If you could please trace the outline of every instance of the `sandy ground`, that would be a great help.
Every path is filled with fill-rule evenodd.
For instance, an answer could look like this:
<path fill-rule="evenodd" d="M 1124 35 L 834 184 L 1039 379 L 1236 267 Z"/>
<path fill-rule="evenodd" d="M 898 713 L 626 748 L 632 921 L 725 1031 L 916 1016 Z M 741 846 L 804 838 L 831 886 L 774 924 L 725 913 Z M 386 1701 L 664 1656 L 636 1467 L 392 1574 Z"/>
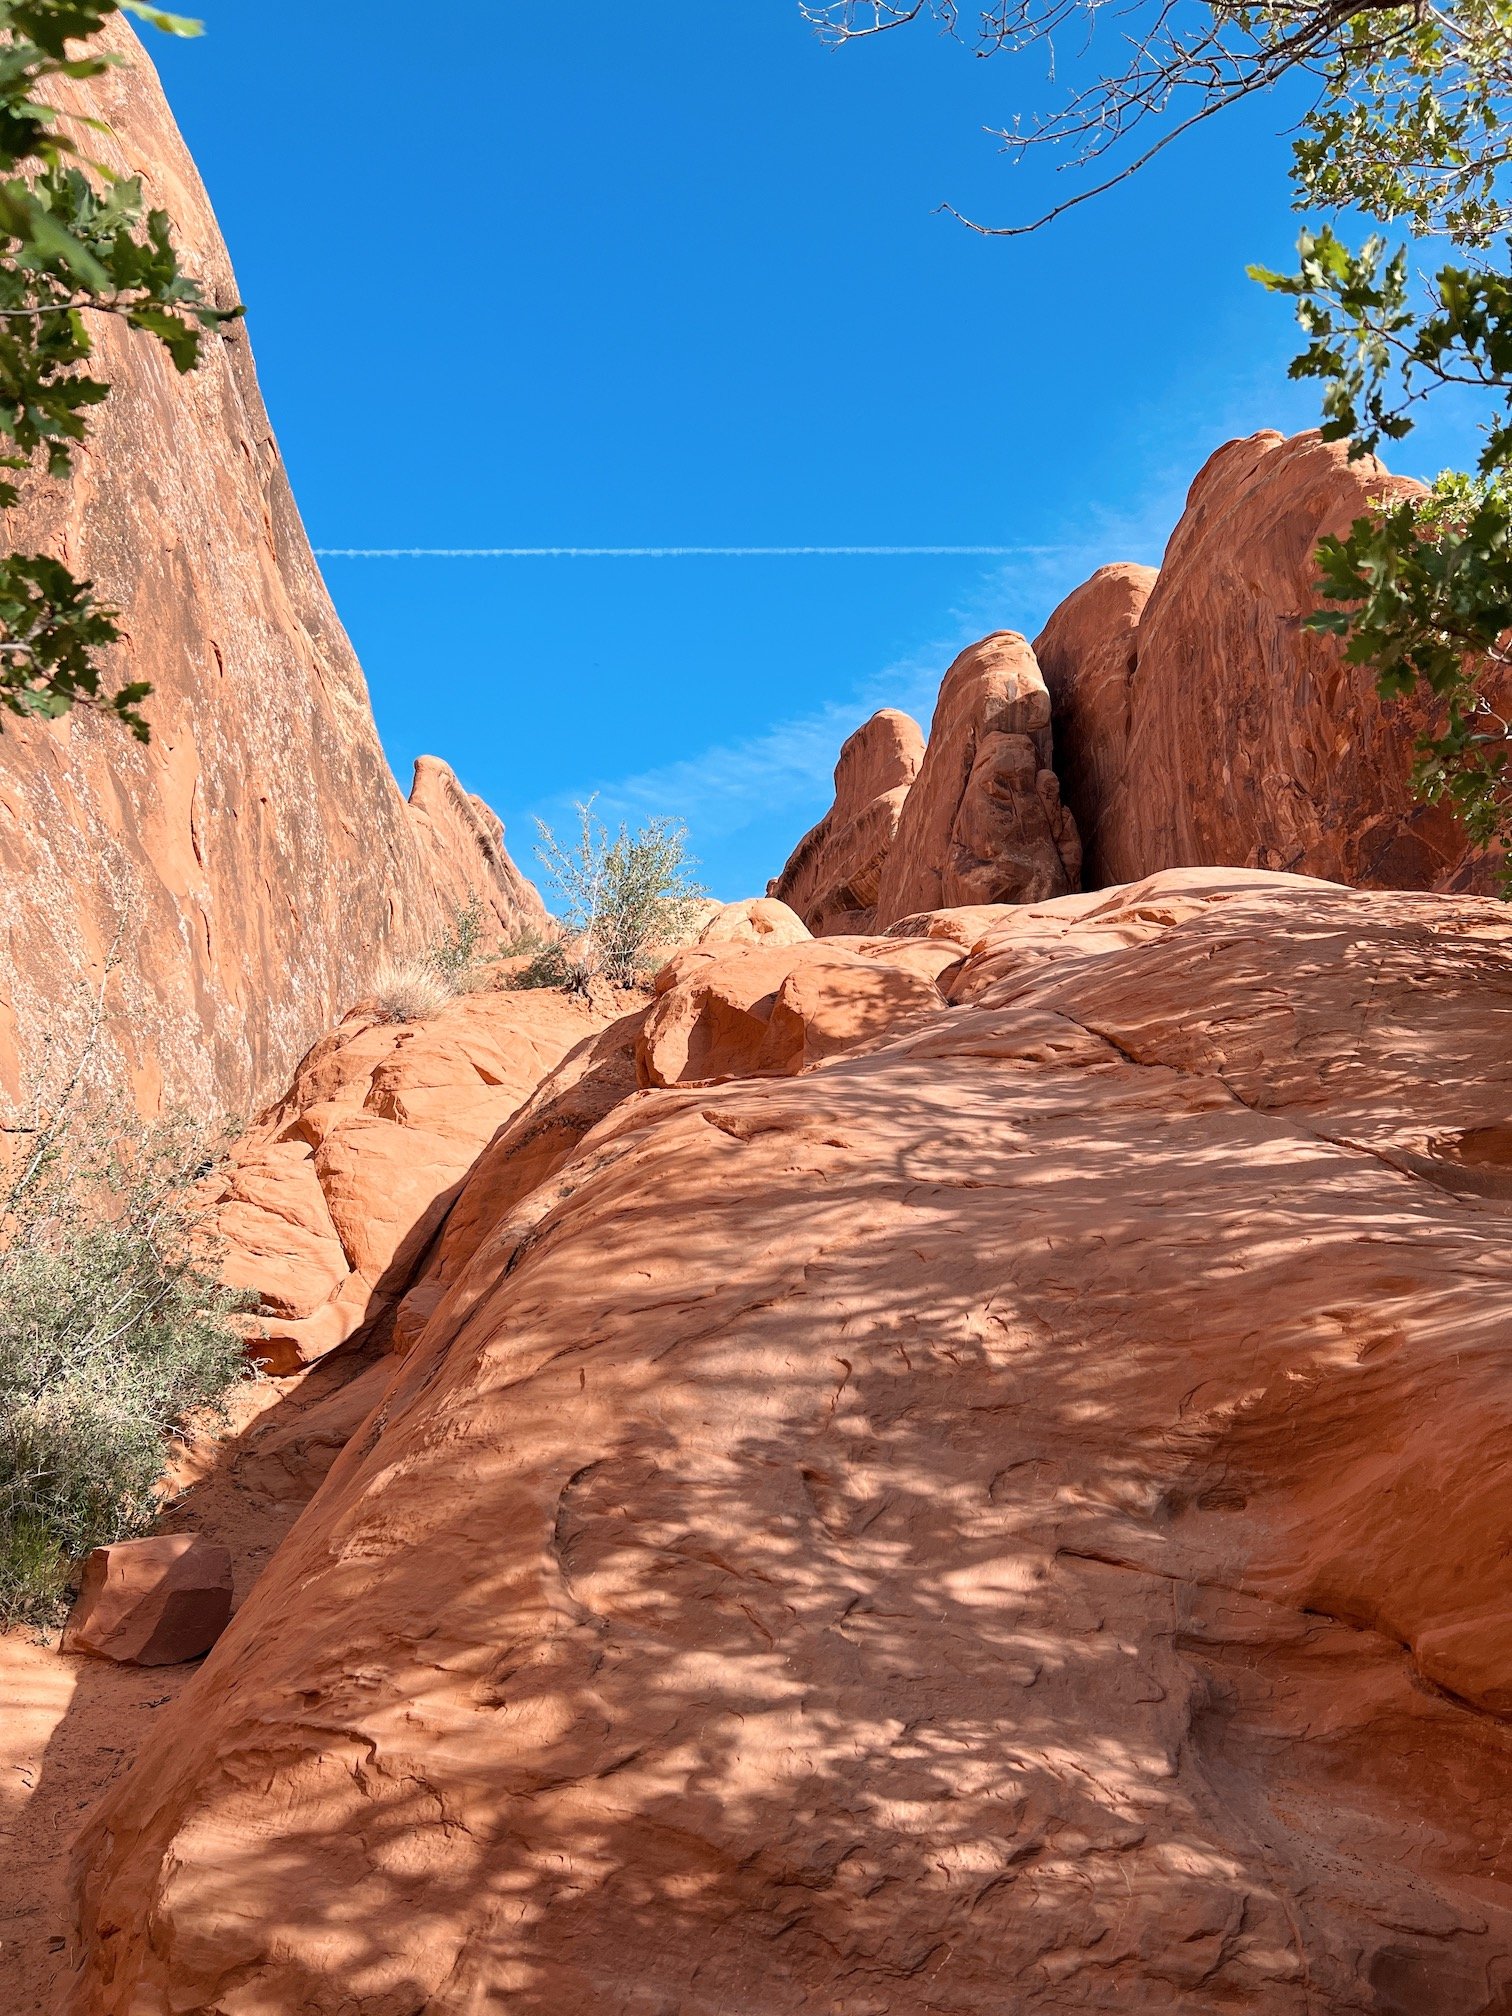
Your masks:
<path fill-rule="evenodd" d="M 193 1664 L 143 1669 L 58 1651 L 56 1638 L 20 1630 L 0 1634 L 0 2016 L 52 2016 L 71 1968 L 68 1863 L 71 1844 L 85 1812 L 133 1759 L 145 1735 L 195 1670 Z M 337 1358 L 292 1381 L 251 1383 L 237 1393 L 223 1429 L 185 1453 L 174 1472 L 176 1495 L 161 1522 L 162 1531 L 198 1531 L 231 1548 L 238 1604 L 295 1520 L 344 1436 L 374 1401 L 389 1368 L 359 1359 Z"/>

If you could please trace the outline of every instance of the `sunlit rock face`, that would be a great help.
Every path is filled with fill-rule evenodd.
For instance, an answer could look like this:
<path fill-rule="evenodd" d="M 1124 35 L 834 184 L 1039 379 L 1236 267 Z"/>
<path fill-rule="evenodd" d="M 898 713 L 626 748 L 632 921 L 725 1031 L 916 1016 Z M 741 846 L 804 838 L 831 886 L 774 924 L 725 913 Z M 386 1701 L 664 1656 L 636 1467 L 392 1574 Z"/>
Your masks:
<path fill-rule="evenodd" d="M 917 723 L 897 709 L 880 709 L 844 742 L 834 771 L 835 797 L 831 809 L 800 841 L 781 872 L 769 885 L 770 894 L 791 906 L 815 935 L 864 932 L 873 927 L 883 864 L 895 838 L 903 805 L 924 756 L 924 736 Z"/>
<path fill-rule="evenodd" d="M 636 1015 L 588 1040 L 498 1137 L 454 1208 L 455 1236 L 388 1389 L 188 1690 L 86 1827 L 77 1858 L 80 1956 L 69 2016 L 511 2009 L 574 2016 L 615 2009 L 752 2016 L 1060 2016 L 1069 2011 L 1319 2016 L 1507 2016 L 1512 1975 L 1508 1381 L 1512 1288 L 1512 918 L 1493 901 L 1351 890 L 1286 876 L 1213 869 L 1161 875 L 1130 889 L 911 923 L 910 938 L 970 953 L 941 977 L 952 1001 L 800 1072 L 635 1090 Z M 795 954 L 817 1004 L 825 966 Z"/>
<path fill-rule="evenodd" d="M 247 1112 L 277 1091 L 310 1041 L 363 992 L 385 950 L 405 955 L 432 943 L 471 894 L 503 932 L 541 915 L 539 899 L 510 862 L 499 821 L 436 760 L 423 758 L 406 804 L 380 747 L 363 677 L 311 557 L 256 384 L 244 325 L 209 340 L 202 369 L 180 378 L 153 340 L 95 316 L 100 374 L 115 385 L 67 482 L 26 484 L 29 503 L 2 526 L 11 546 L 56 553 L 122 612 L 126 641 L 110 653 L 111 681 L 151 680 L 151 746 L 84 714 L 53 726 L 6 720 L 0 736 L 0 1090 L 10 1093 L 82 1045 L 103 986 L 105 1016 L 96 1050 L 149 1111 L 166 1104 Z M 184 262 L 221 305 L 239 294 L 209 203 L 140 45 L 118 22 L 107 38 L 128 64 L 73 91 L 70 108 L 110 122 L 113 134 L 89 133 L 89 153 L 142 175 L 148 197 L 175 218 Z"/>
<path fill-rule="evenodd" d="M 274 1376 L 292 1374 L 348 1344 L 385 1332 L 480 1154 L 570 1053 L 598 1031 L 600 1019 L 582 997 L 556 990 L 481 989 L 448 1002 L 424 1020 L 399 1025 L 361 1007 L 311 1048 L 281 1100 L 233 1145 L 224 1165 L 205 1185 L 203 1221 L 211 1264 L 226 1284 L 247 1292 L 255 1305 L 243 1320 L 253 1357 Z"/>
<path fill-rule="evenodd" d="M 947 671 L 938 696 L 924 757 L 899 815 L 897 834 L 881 868 L 875 916 L 879 929 L 911 914 L 946 907 L 1042 901 L 1080 888 L 1081 847 L 1074 820 L 1061 802 L 1059 784 L 1051 764 L 1051 706 L 1045 683 L 1028 643 L 1015 632 L 998 632 L 963 652 Z"/>
<path fill-rule="evenodd" d="M 1225 444 L 1199 471 L 1159 569 L 1104 567 L 1058 607 L 1034 643 L 1052 698 L 1057 769 L 1088 851 L 1088 883 L 1105 886 L 1181 865 L 1230 864 L 1311 874 L 1364 887 L 1494 889 L 1499 865 L 1471 847 L 1450 808 L 1419 803 L 1409 777 L 1425 716 L 1414 701 L 1381 701 L 1370 668 L 1345 665 L 1338 643 L 1303 627 L 1318 602 L 1315 548 L 1323 535 L 1342 535 L 1378 501 L 1416 493 L 1421 486 L 1389 475 L 1376 461 L 1349 462 L 1346 445 L 1264 432 Z"/>

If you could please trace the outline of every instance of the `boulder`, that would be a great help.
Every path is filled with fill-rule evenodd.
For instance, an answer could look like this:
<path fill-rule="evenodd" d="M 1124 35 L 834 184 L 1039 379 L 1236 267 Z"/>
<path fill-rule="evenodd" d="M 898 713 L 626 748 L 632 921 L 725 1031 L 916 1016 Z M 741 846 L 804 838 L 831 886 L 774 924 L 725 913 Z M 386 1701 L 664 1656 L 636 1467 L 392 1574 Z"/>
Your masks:
<path fill-rule="evenodd" d="M 923 762 L 901 808 L 895 837 L 881 866 L 874 922 L 879 929 L 913 913 L 956 906 L 1038 901 L 1078 889 L 1081 858 L 1075 823 L 1061 802 L 1059 784 L 1051 764 L 1050 699 L 1031 649 L 1018 633 L 998 632 L 960 654 L 942 683 Z"/>
<path fill-rule="evenodd" d="M 825 939 L 794 945 L 700 949 L 677 956 L 657 978 L 657 996 L 636 1037 L 636 1070 L 642 1086 L 662 1086 L 768 1073 L 786 1074 L 880 1036 L 906 1016 L 940 1009 L 943 1001 L 932 974 L 919 970 L 911 948 L 872 940 L 873 957 Z"/>
<path fill-rule="evenodd" d="M 0 525 L 7 547 L 60 554 L 120 613 L 124 639 L 105 654 L 107 681 L 150 680 L 150 745 L 81 710 L 61 722 L 6 720 L 0 754 L 0 1092 L 11 1097 L 81 1049 L 106 990 L 92 1061 L 128 1086 L 143 1111 L 253 1112 L 280 1090 L 309 1042 L 366 990 L 380 958 L 417 955 L 436 941 L 471 897 L 500 935 L 545 919 L 538 895 L 510 862 L 500 821 L 435 758 L 420 759 L 408 802 L 388 769 L 360 669 L 311 556 L 259 393 L 244 323 L 207 339 L 202 368 L 180 378 L 156 341 L 109 315 L 93 318 L 99 375 L 112 383 L 71 480 L 26 480 L 26 502 Z M 142 49 L 119 15 L 100 39 L 123 63 L 97 79 L 56 85 L 67 110 L 107 123 L 85 134 L 86 152 L 116 170 L 142 174 L 150 198 L 170 210 L 185 266 L 220 304 L 239 294 L 208 199 Z"/>
<path fill-rule="evenodd" d="M 485 1230 L 391 1385 L 195 1679 L 83 1826 L 77 1862 L 78 1954 L 68 2016 L 374 2008 L 463 2016 L 499 1993 L 556 2016 L 613 2009 L 975 2016 L 1504 2016 L 1512 1948 L 1508 1598 L 1512 1145 L 1512 915 L 1502 904 L 1213 871 L 1160 875 L 1077 916 L 1064 897 L 1000 924 L 1042 948 L 952 1008 L 814 1071 L 637 1092 L 605 1115 L 558 1173 Z"/>
<path fill-rule="evenodd" d="M 830 812 L 799 842 L 779 876 L 769 886 L 769 895 L 791 906 L 815 935 L 864 933 L 872 928 L 882 867 L 894 839 L 905 798 L 924 757 L 924 737 L 917 723 L 896 709 L 879 710 L 843 743 L 834 774 L 835 798 Z"/>
<path fill-rule="evenodd" d="M 231 1618 L 232 1572 L 229 1550 L 191 1535 L 173 1534 L 119 1542 L 94 1549 L 85 1560 L 79 1594 L 63 1634 L 62 1650 L 138 1665 L 172 1665 L 203 1656 L 217 1640 Z"/>
<path fill-rule="evenodd" d="M 1496 884 L 1498 861 L 1470 847 L 1450 806 L 1418 803 L 1409 782 L 1415 742 L 1427 719 L 1416 700 L 1381 701 L 1370 668 L 1347 665 L 1336 641 L 1303 628 L 1317 602 L 1315 548 L 1323 534 L 1342 534 L 1379 499 L 1414 494 L 1419 487 L 1310 433 L 1291 438 L 1265 432 L 1226 444 L 1200 470 L 1158 572 L 1127 566 L 1102 569 L 1058 607 L 1034 644 L 1054 703 L 1056 761 L 1066 797 L 1089 849 L 1089 881 L 1120 884 L 1172 867 L 1221 864 L 1300 873 L 1361 886 L 1491 890 Z M 1502 709 L 1512 702 L 1512 686 L 1503 678 Z"/>
<path fill-rule="evenodd" d="M 783 902 L 769 896 L 724 905 L 700 930 L 695 942 L 702 946 L 736 943 L 787 945 L 806 942 L 812 935 L 800 917 Z"/>

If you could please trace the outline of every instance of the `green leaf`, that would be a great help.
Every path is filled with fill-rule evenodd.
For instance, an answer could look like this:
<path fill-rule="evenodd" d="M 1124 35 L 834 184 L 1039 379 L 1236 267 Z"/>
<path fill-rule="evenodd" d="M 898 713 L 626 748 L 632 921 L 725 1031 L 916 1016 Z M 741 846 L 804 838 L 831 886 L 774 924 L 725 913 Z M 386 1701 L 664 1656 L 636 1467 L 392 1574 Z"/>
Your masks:
<path fill-rule="evenodd" d="M 160 31 L 179 37 L 190 38 L 201 36 L 204 32 L 204 22 L 166 11 L 150 4 L 145 0 L 117 0 L 121 10 L 141 19 Z"/>

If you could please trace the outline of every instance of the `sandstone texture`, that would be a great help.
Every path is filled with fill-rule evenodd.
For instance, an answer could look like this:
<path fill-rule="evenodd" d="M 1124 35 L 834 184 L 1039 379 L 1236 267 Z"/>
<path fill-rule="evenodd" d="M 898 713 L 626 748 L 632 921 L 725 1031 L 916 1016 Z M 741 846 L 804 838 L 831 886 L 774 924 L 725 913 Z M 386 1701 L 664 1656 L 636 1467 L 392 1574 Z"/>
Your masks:
<path fill-rule="evenodd" d="M 830 811 L 799 842 L 779 876 L 769 886 L 769 894 L 794 908 L 814 934 L 866 932 L 873 927 L 882 867 L 895 838 L 904 801 L 924 757 L 924 737 L 917 723 L 897 709 L 881 709 L 844 742 L 834 773 L 835 801 Z"/>
<path fill-rule="evenodd" d="M 936 1011 L 944 1005 L 936 977 L 943 963 L 907 943 L 826 940 L 761 948 L 701 946 L 675 956 L 657 977 L 655 1002 L 635 1038 L 638 1082 L 645 1087 L 769 1073 L 787 1074 L 885 1033 L 907 1014 Z M 945 952 L 943 965 L 952 967 L 958 960 L 953 948 Z"/>
<path fill-rule="evenodd" d="M 1413 702 L 1381 702 L 1370 669 L 1345 665 L 1337 644 L 1302 628 L 1317 603 L 1314 549 L 1323 534 L 1341 534 L 1379 498 L 1408 494 L 1417 487 L 1369 461 L 1350 464 L 1344 444 L 1267 432 L 1226 444 L 1200 470 L 1158 572 L 1126 566 L 1103 568 L 1055 610 L 1034 646 L 1054 703 L 1056 767 L 1088 852 L 1088 883 L 1120 883 L 1171 867 L 1220 863 L 1309 874 L 1361 886 L 1463 890 L 1495 887 L 1497 864 L 1472 850 L 1451 810 L 1417 803 L 1409 776 L 1424 717 Z"/>
<path fill-rule="evenodd" d="M 84 1564 L 80 1589 L 62 1639 L 62 1650 L 147 1666 L 175 1665 L 204 1655 L 225 1629 L 232 1607 L 232 1571 L 229 1550 L 191 1535 L 170 1534 L 120 1542 L 92 1550 Z"/>
<path fill-rule="evenodd" d="M 286 1375 L 387 1324 L 479 1154 L 565 1056 L 601 1025 L 585 1001 L 554 990 L 489 990 L 461 996 L 421 1023 L 392 1023 L 361 1007 L 318 1043 L 302 1062 L 284 1099 L 239 1141 L 206 1199 L 205 1230 L 221 1278 L 256 1294 L 260 1309 L 246 1324 L 252 1354 L 273 1374 Z"/>
<path fill-rule="evenodd" d="M 742 959 L 771 987 L 773 947 L 724 946 L 565 1059 L 485 1153 L 436 1245 L 450 1269 L 390 1383 L 213 1652 L 86 1827 L 76 1864 L 80 1940 L 70 2016 L 519 2012 L 701 2016 L 1063 2016 L 1090 2011 L 1283 2016 L 1505 2016 L 1512 2007 L 1512 1689 L 1506 1340 L 1512 1320 L 1512 916 L 1499 904 L 1212 868 L 988 914 L 970 950 L 912 917 L 906 944 L 954 951 L 943 1002 L 808 1068 L 636 1089 L 635 1043 L 678 989 Z M 842 998 L 865 954 L 827 965 L 801 946 L 789 972 Z"/>
<path fill-rule="evenodd" d="M 1081 849 L 1074 821 L 1064 806 L 1051 760 L 1050 698 L 1031 649 L 1017 633 L 1001 631 L 973 646 L 955 661 L 942 682 L 923 762 L 902 806 L 896 836 L 882 864 L 874 920 L 879 928 L 913 912 L 963 905 L 1044 900 L 1079 888 Z"/>
<path fill-rule="evenodd" d="M 122 612 L 126 640 L 109 654 L 112 680 L 150 679 L 151 746 L 83 713 L 55 725 L 7 721 L 0 735 L 0 1092 L 12 1096 L 44 1070 L 47 1031 L 60 1037 L 52 1059 L 80 1047 L 102 988 L 107 1012 L 99 1055 L 148 1112 L 165 1105 L 248 1113 L 276 1094 L 315 1035 L 363 993 L 382 954 L 409 955 L 434 943 L 471 895 L 502 935 L 543 916 L 537 895 L 510 862 L 499 821 L 437 760 L 421 759 L 407 804 L 384 760 L 361 672 L 312 559 L 258 392 L 244 326 L 209 341 L 201 369 L 181 379 L 154 340 L 97 316 L 98 372 L 114 384 L 68 482 L 27 484 L 29 502 L 2 527 L 13 546 L 56 553 Z M 89 153 L 142 175 L 147 196 L 175 218 L 184 262 L 219 303 L 235 302 L 237 289 L 209 203 L 140 45 L 119 21 L 108 36 L 129 65 L 72 92 L 68 109 L 108 121 L 114 135 L 89 134 Z"/>

